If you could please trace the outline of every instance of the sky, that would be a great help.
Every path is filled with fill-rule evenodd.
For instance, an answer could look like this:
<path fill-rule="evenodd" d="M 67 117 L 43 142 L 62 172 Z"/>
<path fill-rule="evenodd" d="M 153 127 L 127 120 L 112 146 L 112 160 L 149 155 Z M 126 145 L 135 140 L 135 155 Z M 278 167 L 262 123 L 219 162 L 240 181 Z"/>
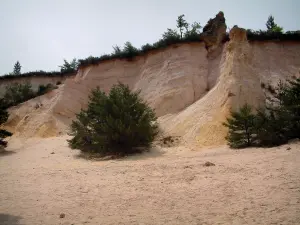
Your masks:
<path fill-rule="evenodd" d="M 63 59 L 70 60 L 74 58 L 81 59 L 90 56 L 99 56 L 106 53 L 111 53 L 115 45 L 123 46 L 126 41 L 130 41 L 134 46 L 139 47 L 144 44 L 156 42 L 168 28 L 176 28 L 176 20 L 179 15 L 184 14 L 186 20 L 190 23 L 195 21 L 200 22 L 203 27 L 209 19 L 214 17 L 219 11 L 223 11 L 225 15 L 227 26 L 231 28 L 235 25 L 249 29 L 264 29 L 267 18 L 271 13 L 275 18 L 275 22 L 286 30 L 300 30 L 300 0 L 215 0 L 211 1 L 205 0 L 104 0 L 0 0 L 0 74 L 12 73 L 14 62 L 20 61 L 23 72 L 42 70 L 48 71 L 59 70 L 58 66 L 63 64 Z"/>

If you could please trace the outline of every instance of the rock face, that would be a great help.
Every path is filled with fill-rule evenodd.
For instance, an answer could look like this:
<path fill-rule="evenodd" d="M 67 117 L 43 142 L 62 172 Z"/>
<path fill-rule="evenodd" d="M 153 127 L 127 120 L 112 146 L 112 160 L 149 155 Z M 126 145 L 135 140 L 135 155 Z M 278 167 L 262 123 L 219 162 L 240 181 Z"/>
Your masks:
<path fill-rule="evenodd" d="M 207 50 L 210 51 L 211 51 L 218 47 L 222 42 L 226 36 L 226 29 L 227 27 L 225 21 L 224 13 L 220 11 L 216 16 L 215 18 L 209 20 L 208 22 L 203 29 L 203 33 L 200 36 L 200 38 L 205 42 Z"/>
<path fill-rule="evenodd" d="M 96 65 L 92 65 L 79 70 L 75 78 L 67 79 L 59 88 L 10 109 L 10 116 L 6 124 L 6 128 L 17 136 L 25 138 L 36 136 L 43 137 L 49 137 L 67 133 L 69 124 L 81 108 L 86 108 L 90 90 L 98 86 L 104 91 L 109 91 L 112 85 L 119 81 L 128 85 L 132 90 L 141 90 L 141 95 L 157 113 L 162 130 L 169 136 L 179 136 L 184 145 L 199 146 L 225 145 L 225 136 L 228 130 L 222 125 L 231 110 L 236 110 L 245 103 L 252 105 L 256 108 L 265 103 L 266 93 L 261 84 L 276 86 L 279 80 L 289 79 L 294 76 L 300 77 L 300 43 L 284 41 L 280 42 L 248 42 L 245 29 L 234 27 L 230 33 L 230 41 L 223 44 L 219 42 L 212 42 L 211 48 L 218 46 L 216 51 L 207 52 L 204 43 L 187 43 L 169 47 L 162 50 L 150 52 L 146 55 L 138 57 L 131 61 L 123 60 L 111 60 Z M 218 15 L 220 22 L 222 14 Z M 213 54 L 215 57 L 206 57 Z M 209 30 L 206 26 L 205 33 Z"/>

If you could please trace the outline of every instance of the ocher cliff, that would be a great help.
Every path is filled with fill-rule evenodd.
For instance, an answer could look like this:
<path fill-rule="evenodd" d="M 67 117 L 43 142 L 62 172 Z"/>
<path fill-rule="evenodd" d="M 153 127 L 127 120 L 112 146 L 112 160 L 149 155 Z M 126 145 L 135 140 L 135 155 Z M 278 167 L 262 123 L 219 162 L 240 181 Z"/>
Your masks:
<path fill-rule="evenodd" d="M 219 47 L 208 50 L 204 43 L 190 43 L 173 45 L 163 50 L 157 50 L 150 52 L 146 55 L 137 57 L 132 60 L 113 60 L 80 69 L 75 77 L 67 79 L 60 88 L 45 95 L 29 101 L 11 109 L 11 115 L 6 125 L 11 130 L 18 136 L 28 137 L 37 136 L 47 137 L 67 133 L 67 127 L 78 111 L 82 108 L 86 107 L 89 91 L 97 86 L 106 91 L 110 89 L 112 85 L 119 81 L 129 85 L 131 89 L 135 90 L 139 89 L 143 98 L 156 110 L 162 129 L 168 134 L 181 136 L 184 143 L 190 145 L 214 145 L 223 144 L 226 131 L 222 124 L 231 109 L 236 109 L 246 102 L 256 106 L 264 105 L 267 91 L 261 87 L 262 84 L 275 86 L 279 80 L 299 76 L 300 64 L 300 44 L 296 42 L 281 41 L 277 42 L 248 42 L 245 29 L 234 27 L 230 33 L 230 41 L 223 44 L 218 43 Z"/>

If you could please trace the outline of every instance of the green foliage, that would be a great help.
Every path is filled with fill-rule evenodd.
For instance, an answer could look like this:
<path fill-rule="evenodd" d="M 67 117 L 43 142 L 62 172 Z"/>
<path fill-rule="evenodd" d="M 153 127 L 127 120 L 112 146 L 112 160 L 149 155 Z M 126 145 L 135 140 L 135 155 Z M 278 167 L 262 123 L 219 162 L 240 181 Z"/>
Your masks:
<path fill-rule="evenodd" d="M 288 82 L 284 84 L 280 83 L 277 91 L 275 97 L 279 105 L 276 109 L 276 110 L 285 115 L 285 120 L 290 122 L 289 123 L 288 137 L 289 139 L 294 138 L 300 138 L 300 78 L 297 78 L 292 80 L 286 81 Z"/>
<path fill-rule="evenodd" d="M 179 28 L 179 32 L 175 29 L 168 28 L 167 31 L 162 34 L 162 38 L 158 41 L 152 44 L 147 44 L 143 45 L 140 49 L 133 47 L 130 42 L 126 42 L 123 50 L 118 46 L 113 46 L 113 53 L 110 55 L 106 55 L 98 57 L 93 57 L 91 56 L 85 59 L 79 60 L 79 67 L 83 67 L 89 65 L 94 65 L 100 63 L 101 61 L 113 59 L 132 59 L 133 57 L 145 54 L 149 51 L 159 49 L 165 48 L 171 45 L 180 43 L 195 42 L 202 42 L 199 37 L 201 27 L 199 22 L 195 22 L 190 25 L 184 20 L 184 15 L 180 15 L 177 20 L 177 27 Z"/>
<path fill-rule="evenodd" d="M 227 118 L 227 122 L 222 124 L 225 126 L 229 128 L 229 132 L 226 138 L 230 147 L 235 148 L 240 148 L 247 147 L 251 146 L 254 142 L 255 138 L 255 114 L 252 113 L 251 108 L 249 105 L 245 104 L 239 111 L 235 112 L 231 112 L 231 117 Z"/>
<path fill-rule="evenodd" d="M 6 108 L 6 104 L 4 100 L 2 99 L 0 99 L 0 125 L 6 122 L 8 118 L 8 113 L 5 108 Z M 6 147 L 7 143 L 6 141 L 3 141 L 3 138 L 13 135 L 9 132 L 5 130 L 1 129 L 0 130 L 0 146 Z"/>
<path fill-rule="evenodd" d="M 124 58 L 132 58 L 138 55 L 139 55 L 139 50 L 135 47 L 129 42 L 126 42 L 124 46 L 124 48 L 122 52 Z"/>
<path fill-rule="evenodd" d="M 3 98 L 0 98 L 0 125 L 4 123 L 8 118 L 8 112 L 6 110 L 6 104 Z"/>
<path fill-rule="evenodd" d="M 191 40 L 195 39 L 195 40 L 199 39 L 199 36 L 201 32 L 200 29 L 203 27 L 197 22 L 193 22 L 195 23 L 191 24 L 191 28 L 190 29 L 188 25 L 188 27 L 185 34 L 185 38 Z"/>
<path fill-rule="evenodd" d="M 281 33 L 283 32 L 283 28 L 279 26 L 275 23 L 274 18 L 271 14 L 268 18 L 267 22 L 266 23 L 267 31 L 270 32 L 274 32 Z"/>
<path fill-rule="evenodd" d="M 62 66 L 58 66 L 61 68 L 61 73 L 71 73 L 77 71 L 78 66 L 78 62 L 75 57 L 70 63 L 66 60 L 64 58 L 64 63 Z"/>
<path fill-rule="evenodd" d="M 14 106 L 18 104 L 26 101 L 36 96 L 35 95 L 35 94 L 30 83 L 28 82 L 23 84 L 15 83 L 14 83 L 8 86 L 6 86 L 6 90 L 4 95 L 4 99 L 7 107 Z"/>
<path fill-rule="evenodd" d="M 185 19 L 184 20 L 185 15 L 183 14 L 179 16 L 178 17 L 178 18 L 176 22 L 177 22 L 177 28 L 179 29 L 180 35 L 180 39 L 184 38 L 183 37 L 183 33 L 184 29 L 188 30 L 189 25 Z"/>
<path fill-rule="evenodd" d="M 118 46 L 113 47 L 114 50 L 112 54 L 106 54 L 99 57 L 95 57 L 91 56 L 85 59 L 78 60 L 74 59 L 70 62 L 64 60 L 64 64 L 60 66 L 61 70 L 60 72 L 55 71 L 51 72 L 39 71 L 30 72 L 21 74 L 21 66 L 17 68 L 16 73 L 12 73 L 0 76 L 0 79 L 14 79 L 20 77 L 45 76 L 69 76 L 74 75 L 78 68 L 90 65 L 95 65 L 105 60 L 118 59 L 127 59 L 131 60 L 133 57 L 147 53 L 148 51 L 165 48 L 171 45 L 190 42 L 202 42 L 199 37 L 202 26 L 197 22 L 190 24 L 184 19 L 185 15 L 179 15 L 176 21 L 176 27 L 180 30 L 172 29 L 167 29 L 167 31 L 163 33 L 162 38 L 155 43 L 143 45 L 140 49 L 133 47 L 130 42 L 125 43 L 125 46 L 123 50 Z M 300 41 L 300 31 L 288 31 L 283 34 L 283 29 L 274 22 L 274 17 L 270 16 L 266 24 L 268 30 L 266 31 L 258 30 L 260 31 L 247 30 L 247 36 L 249 41 L 263 41 L 272 40 L 283 41 L 287 40 L 294 41 Z M 223 42 L 229 41 L 229 35 L 227 34 Z"/>
<path fill-rule="evenodd" d="M 164 32 L 162 36 L 164 41 L 168 41 L 172 42 L 180 40 L 181 38 L 180 34 L 177 34 L 179 33 L 175 30 L 171 29 L 168 28 L 166 32 L 165 33 Z"/>
<path fill-rule="evenodd" d="M 62 72 L 54 71 L 48 72 L 40 70 L 41 71 L 34 71 L 25 73 L 18 75 L 11 76 L 10 74 L 5 74 L 7 75 L 0 76 L 0 80 L 10 80 L 27 77 L 62 77 L 75 75 L 75 72 L 69 73 L 71 72 L 64 71 L 66 72 Z"/>
<path fill-rule="evenodd" d="M 247 32 L 247 39 L 250 41 L 300 41 L 300 32 L 298 31 L 288 31 L 285 33 L 275 31 L 271 32 L 265 31 L 259 30 L 261 31 L 256 31 L 248 29 Z"/>
<path fill-rule="evenodd" d="M 300 78 L 296 78 L 285 83 L 280 82 L 275 90 L 272 87 L 272 97 L 269 98 L 270 105 L 267 106 L 266 109 L 259 109 L 256 114 L 251 114 L 251 109 L 247 104 L 237 112 L 232 112 L 231 116 L 224 125 L 229 128 L 227 139 L 229 145 L 234 148 L 252 146 L 266 146 L 268 147 L 280 145 L 286 143 L 289 139 L 300 138 Z"/>
<path fill-rule="evenodd" d="M 53 85 L 54 84 L 49 83 L 46 85 L 41 85 L 43 84 L 39 85 L 39 86 L 38 90 L 36 94 L 38 96 L 43 95 L 52 90 L 56 88 L 58 88 Z"/>
<path fill-rule="evenodd" d="M 12 75 L 20 75 L 21 73 L 21 66 L 19 62 L 20 61 L 17 61 L 14 66 L 13 73 Z"/>
<path fill-rule="evenodd" d="M 112 55 L 116 56 L 120 56 L 122 53 L 122 52 L 121 48 L 117 45 L 115 46 L 113 46 L 114 53 L 113 51 Z"/>
<path fill-rule="evenodd" d="M 285 143 L 288 141 L 287 134 L 289 127 L 290 122 L 288 118 L 288 115 L 283 111 L 279 111 L 275 112 L 274 109 L 270 111 L 260 110 L 259 110 L 256 116 L 256 131 L 257 135 L 256 139 L 257 141 L 256 145 L 259 146 L 263 146 L 270 147 L 280 145 Z"/>
<path fill-rule="evenodd" d="M 70 135 L 74 137 L 69 142 L 70 148 L 77 148 L 83 151 L 99 153 L 103 155 L 114 154 L 122 155 L 136 152 L 138 147 L 147 147 L 151 144 L 158 132 L 158 128 L 154 111 L 139 97 L 139 92 L 131 92 L 128 86 L 120 83 L 113 86 L 109 94 L 102 92 L 99 88 L 92 90 L 91 94 L 89 97 L 89 102 L 87 110 L 82 110 L 77 116 L 77 120 L 73 121 L 71 125 L 71 131 Z"/>

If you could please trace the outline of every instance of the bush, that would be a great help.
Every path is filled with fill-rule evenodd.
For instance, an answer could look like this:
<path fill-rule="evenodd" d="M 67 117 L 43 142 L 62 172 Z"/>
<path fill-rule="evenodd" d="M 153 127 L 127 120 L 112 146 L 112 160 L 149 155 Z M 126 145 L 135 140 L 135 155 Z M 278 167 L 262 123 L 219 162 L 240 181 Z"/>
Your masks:
<path fill-rule="evenodd" d="M 57 81 L 56 84 L 57 85 L 61 85 L 63 83 L 61 81 Z"/>
<path fill-rule="evenodd" d="M 3 99 L 0 99 L 0 125 L 7 121 L 8 117 L 8 113 L 5 108 L 6 108 L 6 107 L 5 103 Z M 7 143 L 6 141 L 3 141 L 3 138 L 7 137 L 12 135 L 13 134 L 5 130 L 1 129 L 0 130 L 0 146 L 5 147 L 6 147 Z"/>
<path fill-rule="evenodd" d="M 278 112 L 276 113 L 272 111 L 259 110 L 256 116 L 256 134 L 257 132 L 256 141 L 256 145 L 259 146 L 263 146 L 268 147 L 277 146 L 286 143 L 288 140 L 287 135 L 289 123 L 289 120 L 287 120 L 287 115 L 282 112 Z"/>
<path fill-rule="evenodd" d="M 249 105 L 245 104 L 239 111 L 235 112 L 231 112 L 231 118 L 227 118 L 227 122 L 222 124 L 225 126 L 229 128 L 229 132 L 226 138 L 230 147 L 235 148 L 242 148 L 252 146 L 255 140 L 255 116 L 256 115 L 251 112 L 251 108 Z"/>
<path fill-rule="evenodd" d="M 92 91 L 89 97 L 89 102 L 87 110 L 82 110 L 77 116 L 77 120 L 72 122 L 70 135 L 74 137 L 68 141 L 71 148 L 76 148 L 86 152 L 97 152 L 104 156 L 105 155 L 113 154 L 122 155 L 129 154 L 137 151 L 138 147 L 148 147 L 152 142 L 158 133 L 158 128 L 154 111 L 139 97 L 139 92 L 131 92 L 127 86 L 121 83 L 113 86 L 109 94 L 107 95 L 98 88 L 93 90 Z"/>
<path fill-rule="evenodd" d="M 22 84 L 16 83 L 6 86 L 6 90 L 4 96 L 6 107 L 14 106 L 18 104 L 26 101 L 34 97 L 35 97 L 35 93 L 33 92 L 31 84 L 29 82 Z"/>
<path fill-rule="evenodd" d="M 64 59 L 64 63 L 62 66 L 58 66 L 61 68 L 61 73 L 73 73 L 77 71 L 78 67 L 78 62 L 75 57 L 72 61 L 68 62 L 68 61 Z"/>
<path fill-rule="evenodd" d="M 276 31 L 276 30 L 272 32 L 268 31 L 261 31 L 263 30 L 256 31 L 249 29 L 247 31 L 247 39 L 251 41 L 266 41 L 270 40 L 285 41 L 299 41 L 300 39 L 300 32 L 298 31 L 288 31 L 285 33 L 279 32 L 281 31 Z"/>
<path fill-rule="evenodd" d="M 39 85 L 39 87 L 36 95 L 38 96 L 43 95 L 52 90 L 56 88 L 55 86 L 50 83 L 46 84 L 48 85 Z"/>
<path fill-rule="evenodd" d="M 277 112 L 277 114 L 283 115 L 284 120 L 288 122 L 289 124 L 288 132 L 287 133 L 288 139 L 296 138 L 300 138 L 300 78 L 295 78 L 291 80 L 288 80 L 286 84 L 280 83 L 277 90 L 277 91 L 275 95 L 275 99 L 278 103 L 278 105 L 273 111 Z"/>

